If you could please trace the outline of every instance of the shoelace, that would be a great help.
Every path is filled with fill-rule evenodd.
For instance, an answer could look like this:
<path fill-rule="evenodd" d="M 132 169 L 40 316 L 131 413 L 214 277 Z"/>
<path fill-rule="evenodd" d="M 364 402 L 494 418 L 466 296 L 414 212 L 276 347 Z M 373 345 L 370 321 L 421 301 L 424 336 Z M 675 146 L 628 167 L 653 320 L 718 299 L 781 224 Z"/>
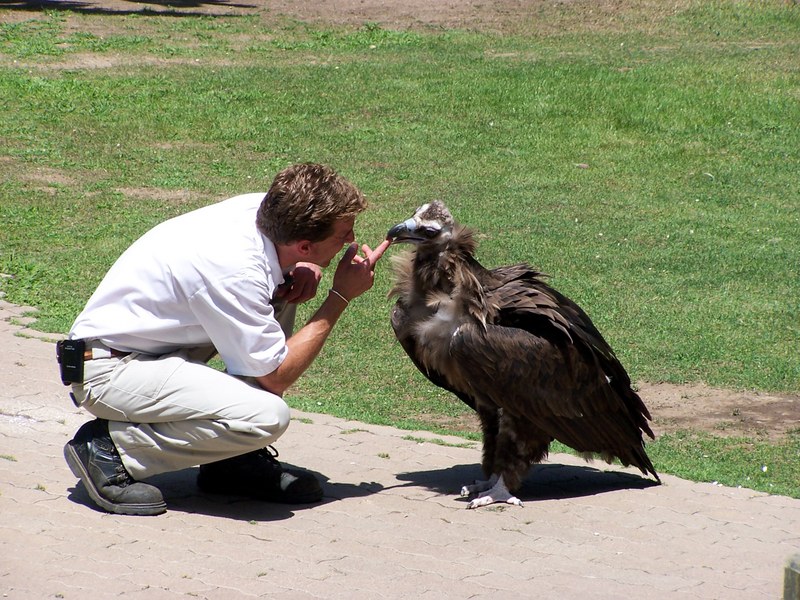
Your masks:
<path fill-rule="evenodd" d="M 126 470 L 122 464 L 116 466 L 115 470 L 116 474 L 113 478 L 109 478 L 108 481 L 114 485 L 123 488 L 135 483 L 135 481 Z"/>
<path fill-rule="evenodd" d="M 108 483 L 120 487 L 125 487 L 136 482 L 123 466 L 118 450 L 110 439 L 102 438 L 96 438 L 94 441 L 95 446 L 101 451 L 109 455 L 117 463 L 114 468 L 115 474 L 108 477 Z"/>
<path fill-rule="evenodd" d="M 270 445 L 258 451 L 257 451 L 259 456 L 262 456 L 277 464 L 279 464 L 278 458 L 279 454 L 278 450 L 274 446 Z"/>

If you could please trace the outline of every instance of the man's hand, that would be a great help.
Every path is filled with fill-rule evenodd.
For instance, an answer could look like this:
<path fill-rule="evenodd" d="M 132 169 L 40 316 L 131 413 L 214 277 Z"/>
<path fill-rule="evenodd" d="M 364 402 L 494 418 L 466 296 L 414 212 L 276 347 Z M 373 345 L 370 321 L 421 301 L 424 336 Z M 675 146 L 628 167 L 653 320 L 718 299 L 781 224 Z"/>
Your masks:
<path fill-rule="evenodd" d="M 275 293 L 275 297 L 290 303 L 300 304 L 312 298 L 316 295 L 318 286 L 322 276 L 322 270 L 320 266 L 312 263 L 307 263 L 299 262 L 289 273 L 286 281 L 278 287 Z"/>
<path fill-rule="evenodd" d="M 372 287 L 374 278 L 374 271 L 376 264 L 391 243 L 389 240 L 385 240 L 373 250 L 366 244 L 362 245 L 361 249 L 363 256 L 358 256 L 358 247 L 356 243 L 352 243 L 348 248 L 339 263 L 333 278 L 333 289 L 347 299 L 351 300 L 367 291 Z"/>
<path fill-rule="evenodd" d="M 287 340 L 289 351 L 288 355 L 278 368 L 266 375 L 256 378 L 262 388 L 275 394 L 282 395 L 310 365 L 319 352 L 346 305 L 339 300 L 324 303 L 306 324 Z M 361 249 L 364 256 L 358 256 L 358 247 L 356 243 L 351 244 L 345 252 L 337 267 L 333 281 L 333 288 L 348 300 L 355 298 L 372 287 L 375 265 L 391 243 L 385 240 L 374 251 L 365 244 Z M 314 292 L 319 281 L 317 278 L 314 285 Z"/>

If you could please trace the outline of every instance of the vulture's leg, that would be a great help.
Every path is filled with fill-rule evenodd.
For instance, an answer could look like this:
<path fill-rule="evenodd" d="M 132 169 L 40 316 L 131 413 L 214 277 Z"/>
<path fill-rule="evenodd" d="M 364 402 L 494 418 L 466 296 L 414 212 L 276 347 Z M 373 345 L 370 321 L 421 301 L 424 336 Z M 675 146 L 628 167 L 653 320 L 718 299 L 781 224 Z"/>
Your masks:
<path fill-rule="evenodd" d="M 478 415 L 481 427 L 483 447 L 482 450 L 482 462 L 481 467 L 486 477 L 490 477 L 499 472 L 499 468 L 495 464 L 495 457 L 497 444 L 497 440 L 500 428 L 500 417 L 501 411 L 491 402 L 481 400 L 476 403 L 476 411 Z M 497 477 L 495 475 L 491 480 L 483 482 L 476 481 L 474 485 L 486 484 L 484 488 L 472 490 L 475 492 L 484 491 L 492 487 L 496 482 Z"/>
<path fill-rule="evenodd" d="M 468 503 L 468 508 L 475 508 L 501 502 L 522 506 L 522 502 L 510 492 L 520 488 L 523 479 L 531 463 L 539 462 L 546 457 L 552 438 L 532 423 L 511 417 L 499 411 L 497 421 L 498 427 L 497 436 L 493 443 L 494 459 L 491 478 L 485 482 L 478 482 L 474 485 L 462 487 L 462 496 L 480 494 Z M 486 465 L 486 455 L 484 459 Z"/>
<path fill-rule="evenodd" d="M 491 480 L 496 480 L 496 482 L 490 489 L 479 494 L 478 497 L 470 501 L 467 506 L 468 510 L 500 502 L 504 502 L 512 505 L 522 506 L 522 502 L 509 491 L 505 484 L 502 476 L 493 475 Z"/>
<path fill-rule="evenodd" d="M 500 411 L 495 405 L 487 401 L 479 400 L 476 404 L 476 411 L 480 421 L 483 439 L 482 460 L 482 470 L 489 479 L 485 480 L 475 480 L 472 484 L 464 485 L 460 493 L 461 497 L 468 497 L 491 489 L 496 485 L 498 478 L 494 464 L 497 440 L 499 429 Z"/>

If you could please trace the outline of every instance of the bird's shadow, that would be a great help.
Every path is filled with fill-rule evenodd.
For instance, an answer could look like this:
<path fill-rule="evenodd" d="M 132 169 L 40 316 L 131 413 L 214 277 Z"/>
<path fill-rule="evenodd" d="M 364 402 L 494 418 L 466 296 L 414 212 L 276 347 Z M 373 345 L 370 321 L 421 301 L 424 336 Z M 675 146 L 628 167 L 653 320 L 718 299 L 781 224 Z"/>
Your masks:
<path fill-rule="evenodd" d="M 190 468 L 174 472 L 158 475 L 146 480 L 146 483 L 156 486 L 161 490 L 170 512 L 181 512 L 191 514 L 199 514 L 245 521 L 277 521 L 290 518 L 297 512 L 348 498 L 361 497 L 379 492 L 383 489 L 383 485 L 373 482 L 363 482 L 357 485 L 353 484 L 332 482 L 324 474 L 306 469 L 302 469 L 318 478 L 323 488 L 324 495 L 322 501 L 308 504 L 284 504 L 255 500 L 244 496 L 206 493 L 198 488 L 196 482 L 198 468 Z M 68 499 L 75 503 L 84 505 L 99 512 L 104 512 L 90 498 L 82 482 L 78 481 L 76 485 L 68 490 Z M 285 468 L 296 469 L 292 464 L 282 463 Z"/>
<path fill-rule="evenodd" d="M 616 471 L 604 471 L 588 466 L 579 466 L 555 464 L 539 464 L 532 467 L 516 495 L 523 501 L 537 501 L 583 497 L 614 491 L 634 489 L 644 489 L 659 485 L 656 481 L 634 474 Z M 485 478 L 478 464 L 461 464 L 449 468 L 398 474 L 397 478 L 442 494 L 459 495 L 462 486 Z"/>

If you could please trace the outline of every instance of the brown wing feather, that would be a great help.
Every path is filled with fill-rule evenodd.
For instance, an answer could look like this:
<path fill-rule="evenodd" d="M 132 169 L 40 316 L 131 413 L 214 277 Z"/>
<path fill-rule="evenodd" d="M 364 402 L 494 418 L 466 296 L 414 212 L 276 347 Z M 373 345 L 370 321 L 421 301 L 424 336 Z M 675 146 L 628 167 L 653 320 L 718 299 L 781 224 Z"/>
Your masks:
<path fill-rule="evenodd" d="M 607 457 L 616 456 L 625 464 L 631 464 L 657 477 L 655 470 L 644 452 L 640 423 L 644 422 L 642 414 L 631 411 L 625 397 L 618 394 L 595 364 L 587 360 L 576 344 L 564 343 L 514 327 L 491 325 L 484 329 L 474 325 L 463 325 L 451 341 L 450 352 L 467 384 L 475 396 L 485 398 L 509 413 L 531 422 L 554 438 L 580 452 L 597 453 Z"/>
<path fill-rule="evenodd" d="M 638 427 L 650 437 L 654 437 L 648 422 L 651 415 L 641 399 L 631 387 L 630 377 L 609 345 L 586 313 L 573 301 L 542 281 L 542 274 L 523 264 L 494 270 L 495 277 L 503 278 L 503 283 L 487 291 L 489 302 L 499 306 L 498 317 L 495 324 L 503 326 L 519 328 L 543 337 L 560 346 L 564 344 L 572 345 L 581 355 L 586 363 L 609 378 L 611 387 L 624 402 L 630 413 L 637 416 L 636 421 Z M 561 332 L 567 339 L 560 337 Z"/>

